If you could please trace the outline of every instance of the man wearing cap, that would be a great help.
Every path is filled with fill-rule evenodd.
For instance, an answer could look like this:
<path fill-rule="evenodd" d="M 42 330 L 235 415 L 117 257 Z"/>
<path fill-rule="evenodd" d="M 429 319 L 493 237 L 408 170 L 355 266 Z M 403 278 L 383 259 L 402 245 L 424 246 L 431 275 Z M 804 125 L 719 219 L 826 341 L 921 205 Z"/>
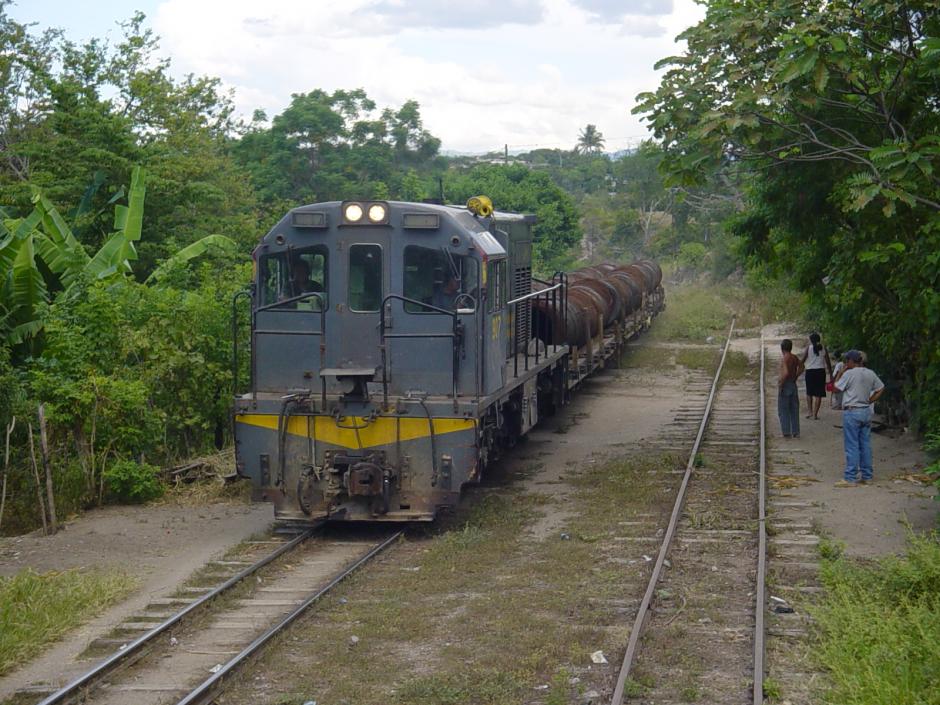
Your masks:
<path fill-rule="evenodd" d="M 872 413 L 872 406 L 883 393 L 884 385 L 875 373 L 863 365 L 864 357 L 859 350 L 850 350 L 845 355 L 845 368 L 835 381 L 835 387 L 843 393 L 843 430 L 846 467 L 843 480 L 835 484 L 839 487 L 856 487 L 857 472 L 861 474 L 860 483 L 865 484 L 871 481 L 873 476 L 871 443 L 870 438 Z"/>

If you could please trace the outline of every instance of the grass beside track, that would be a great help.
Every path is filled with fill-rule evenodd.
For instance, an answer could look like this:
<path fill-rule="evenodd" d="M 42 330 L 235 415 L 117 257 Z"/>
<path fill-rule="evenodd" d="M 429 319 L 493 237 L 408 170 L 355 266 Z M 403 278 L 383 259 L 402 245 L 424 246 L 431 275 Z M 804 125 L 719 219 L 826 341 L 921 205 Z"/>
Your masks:
<path fill-rule="evenodd" d="M 39 574 L 28 569 L 13 576 L 0 579 L 0 676 L 38 654 L 47 645 L 129 593 L 136 585 L 135 579 L 121 572 L 113 570 L 100 570 L 88 571 L 72 570 Z"/>
<path fill-rule="evenodd" d="M 727 334 L 731 314 L 737 315 L 736 327 L 738 331 L 757 328 L 762 320 L 766 322 L 780 319 L 782 314 L 787 321 L 800 316 L 801 305 L 797 297 L 788 292 L 768 289 L 757 289 L 741 283 L 688 283 L 666 287 L 666 309 L 658 316 L 650 331 L 645 337 L 654 344 L 666 341 L 683 341 L 704 343 L 710 336 L 716 345 L 724 340 Z"/>
<path fill-rule="evenodd" d="M 830 675 L 831 683 L 824 702 L 842 705 L 923 705 L 940 703 L 940 542 L 937 535 L 911 538 L 906 556 L 886 558 L 876 563 L 862 563 L 825 551 L 822 574 L 827 596 L 813 612 L 821 632 L 816 655 Z"/>

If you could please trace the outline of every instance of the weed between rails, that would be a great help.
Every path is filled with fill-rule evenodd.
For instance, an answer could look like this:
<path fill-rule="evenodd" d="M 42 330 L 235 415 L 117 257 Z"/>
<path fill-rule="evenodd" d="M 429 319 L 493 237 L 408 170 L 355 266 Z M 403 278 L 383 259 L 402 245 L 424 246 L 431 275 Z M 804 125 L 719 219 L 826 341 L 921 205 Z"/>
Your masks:
<path fill-rule="evenodd" d="M 128 594 L 137 584 L 134 578 L 117 570 L 96 570 L 88 571 L 72 570 L 39 574 L 28 569 L 13 576 L 0 579 L 0 676 L 39 653 L 44 646 L 56 640 L 68 631 Z"/>

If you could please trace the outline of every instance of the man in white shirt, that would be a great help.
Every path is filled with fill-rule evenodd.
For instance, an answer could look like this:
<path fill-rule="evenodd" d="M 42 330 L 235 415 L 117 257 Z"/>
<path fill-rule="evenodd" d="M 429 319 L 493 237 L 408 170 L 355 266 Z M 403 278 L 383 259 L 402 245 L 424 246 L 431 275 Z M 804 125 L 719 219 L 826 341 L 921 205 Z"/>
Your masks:
<path fill-rule="evenodd" d="M 839 487 L 855 487 L 857 475 L 861 475 L 860 484 L 866 484 L 871 481 L 873 476 L 871 443 L 870 436 L 871 431 L 872 407 L 884 390 L 884 385 L 874 372 L 863 366 L 863 354 L 857 350 L 850 350 L 845 355 L 845 368 L 835 382 L 835 387 L 843 393 L 843 429 L 846 466 L 843 480 L 835 484 Z"/>

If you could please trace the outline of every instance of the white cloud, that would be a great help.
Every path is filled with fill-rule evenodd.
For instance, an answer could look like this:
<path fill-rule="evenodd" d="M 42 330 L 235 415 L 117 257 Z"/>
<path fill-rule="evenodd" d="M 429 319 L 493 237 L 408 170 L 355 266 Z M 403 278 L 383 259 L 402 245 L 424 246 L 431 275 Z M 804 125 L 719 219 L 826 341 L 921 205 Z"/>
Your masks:
<path fill-rule="evenodd" d="M 541 0 L 477 0 L 471 6 L 463 0 L 380 0 L 359 10 L 359 15 L 379 20 L 374 24 L 389 29 L 442 28 L 480 29 L 497 27 L 508 24 L 535 25 L 543 18 L 543 6 Z"/>
<path fill-rule="evenodd" d="M 177 70 L 217 76 L 234 89 L 238 111 L 249 117 L 255 108 L 263 108 L 270 118 L 285 109 L 292 93 L 362 87 L 381 107 L 398 105 L 411 98 L 419 101 L 426 128 L 443 140 L 443 149 L 478 151 L 501 148 L 503 144 L 572 147 L 585 123 L 597 124 L 613 149 L 635 141 L 647 131 L 630 112 L 636 94 L 659 84 L 651 65 L 664 56 L 677 53 L 671 38 L 702 13 L 693 0 L 676 0 L 673 14 L 658 16 L 655 11 L 673 3 L 656 1 L 617 4 L 632 13 L 621 22 L 601 23 L 582 6 L 586 3 L 595 9 L 614 8 L 614 1 L 585 0 L 485 0 L 472 11 L 484 10 L 485 19 L 466 18 L 459 28 L 454 26 L 465 5 L 418 0 L 350 0 L 343 3 L 270 0 L 261 5 L 253 0 L 165 0 L 157 10 L 153 23 Z"/>
<path fill-rule="evenodd" d="M 673 10 L 673 0 L 610 0 L 572 0 L 574 4 L 586 10 L 597 17 L 609 20 L 619 18 L 625 15 L 634 16 L 662 16 L 671 14 Z"/>

